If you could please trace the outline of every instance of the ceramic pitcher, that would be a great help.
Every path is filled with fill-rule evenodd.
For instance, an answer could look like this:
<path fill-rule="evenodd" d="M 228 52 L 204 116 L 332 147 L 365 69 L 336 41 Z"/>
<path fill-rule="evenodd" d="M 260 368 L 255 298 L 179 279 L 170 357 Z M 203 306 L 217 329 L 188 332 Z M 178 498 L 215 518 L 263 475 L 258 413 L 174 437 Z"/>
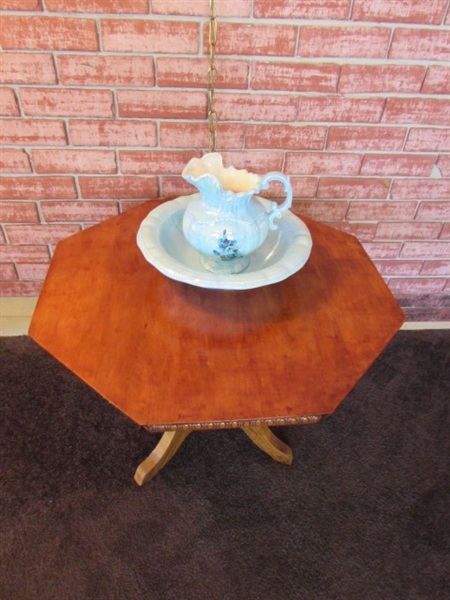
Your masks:
<path fill-rule="evenodd" d="M 250 173 L 246 169 L 239 170 L 232 167 L 224 168 L 221 154 L 216 152 L 204 155 L 201 159 L 195 158 L 191 159 L 182 172 L 183 178 L 197 187 L 200 193 L 190 202 L 185 211 L 182 224 L 184 235 L 189 243 L 201 254 L 201 263 L 207 270 L 220 274 L 234 274 L 243 271 L 250 262 L 249 255 L 261 245 L 267 237 L 268 231 L 278 229 L 274 219 L 281 218 L 283 213 L 289 209 L 292 203 L 292 188 L 288 177 L 278 172 L 271 172 L 262 176 Z M 255 195 L 263 189 L 267 189 L 271 181 L 279 181 L 283 184 L 286 197 L 280 205 L 272 201 L 269 213 Z"/>

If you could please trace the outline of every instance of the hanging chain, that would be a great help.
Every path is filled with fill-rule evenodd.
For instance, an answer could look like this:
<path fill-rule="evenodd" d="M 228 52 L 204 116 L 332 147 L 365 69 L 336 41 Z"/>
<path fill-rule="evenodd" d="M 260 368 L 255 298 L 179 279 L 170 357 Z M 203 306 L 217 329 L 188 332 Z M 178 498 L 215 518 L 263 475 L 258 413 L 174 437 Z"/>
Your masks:
<path fill-rule="evenodd" d="M 208 116 L 210 136 L 209 148 L 209 152 L 216 152 L 218 122 L 218 116 L 215 107 L 215 98 L 214 100 L 215 89 L 217 85 L 218 73 L 215 63 L 215 50 L 217 39 L 216 0 L 210 0 L 210 24 L 209 35 L 210 57 L 210 66 L 207 75 L 208 103 Z"/>

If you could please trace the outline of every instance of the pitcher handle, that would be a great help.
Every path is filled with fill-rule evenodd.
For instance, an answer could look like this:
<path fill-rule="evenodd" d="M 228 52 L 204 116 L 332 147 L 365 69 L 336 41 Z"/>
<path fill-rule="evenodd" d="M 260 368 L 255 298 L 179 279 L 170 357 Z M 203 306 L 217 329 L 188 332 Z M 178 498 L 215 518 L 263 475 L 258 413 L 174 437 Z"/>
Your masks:
<path fill-rule="evenodd" d="M 292 203 L 292 188 L 289 177 L 277 172 L 271 172 L 261 177 L 259 189 L 268 189 L 270 181 L 280 181 L 283 185 L 286 197 L 282 204 L 278 205 L 275 201 L 271 201 L 271 210 L 268 214 L 269 222 L 269 226 L 271 230 L 275 230 L 279 227 L 274 222 L 274 218 L 281 218 L 283 213 L 291 207 Z"/>

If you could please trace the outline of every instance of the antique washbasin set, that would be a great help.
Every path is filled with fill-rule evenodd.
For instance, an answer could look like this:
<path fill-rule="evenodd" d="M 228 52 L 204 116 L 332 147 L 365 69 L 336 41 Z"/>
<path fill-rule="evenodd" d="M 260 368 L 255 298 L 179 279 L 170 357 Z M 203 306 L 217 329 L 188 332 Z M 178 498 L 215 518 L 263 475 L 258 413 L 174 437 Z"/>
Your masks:
<path fill-rule="evenodd" d="M 311 251 L 312 243 L 311 236 L 305 224 L 289 210 L 292 203 L 292 188 L 288 177 L 281 173 L 271 172 L 265 175 L 259 175 L 231 166 L 224 168 L 221 153 L 211 152 L 200 158 L 192 158 L 185 167 L 181 176 L 196 187 L 199 193 L 181 197 L 165 203 L 151 211 L 141 224 L 137 237 L 137 243 L 147 261 L 168 277 L 201 287 L 221 289 L 249 289 L 281 281 L 299 270 L 307 261 Z M 260 191 L 267 189 L 273 180 L 283 183 L 285 198 L 280 204 L 257 196 Z"/>

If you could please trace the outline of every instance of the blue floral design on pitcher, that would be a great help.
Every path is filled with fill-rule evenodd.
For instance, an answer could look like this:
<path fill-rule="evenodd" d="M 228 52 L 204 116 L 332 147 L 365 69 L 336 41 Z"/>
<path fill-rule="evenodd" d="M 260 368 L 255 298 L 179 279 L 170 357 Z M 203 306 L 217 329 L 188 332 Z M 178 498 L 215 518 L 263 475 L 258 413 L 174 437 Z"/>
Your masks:
<path fill-rule="evenodd" d="M 218 244 L 219 250 L 215 249 L 214 248 L 213 253 L 219 257 L 223 261 L 230 261 L 238 258 L 242 258 L 242 254 L 241 254 L 237 245 L 237 241 L 233 239 L 229 239 L 226 234 L 226 229 L 224 229 L 222 235 L 219 239 Z"/>

